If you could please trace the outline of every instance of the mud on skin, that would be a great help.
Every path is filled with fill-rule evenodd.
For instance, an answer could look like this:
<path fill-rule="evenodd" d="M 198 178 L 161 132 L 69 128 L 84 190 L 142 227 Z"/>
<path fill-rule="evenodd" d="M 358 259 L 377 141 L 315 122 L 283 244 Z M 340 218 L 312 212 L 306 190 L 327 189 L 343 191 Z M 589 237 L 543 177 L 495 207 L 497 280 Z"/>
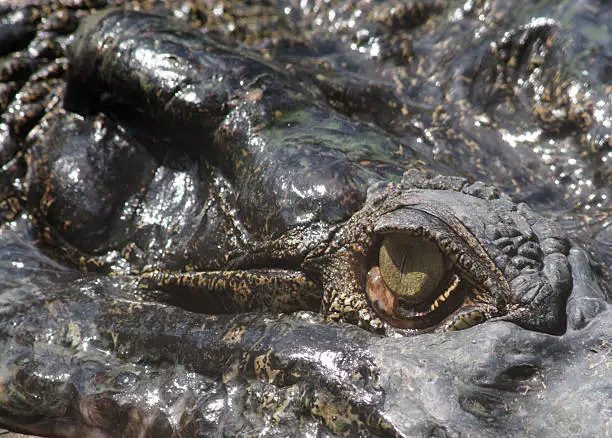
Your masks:
<path fill-rule="evenodd" d="M 560 379 L 571 365 L 564 360 L 575 341 L 579 351 L 596 350 L 596 357 L 571 363 L 595 396 L 591 409 L 604 399 L 598 380 L 582 371 L 606 349 L 607 277 L 575 239 L 593 236 L 585 249 L 595 251 L 605 236 L 609 135 L 606 122 L 609 94 L 598 94 L 597 75 L 583 91 L 570 70 L 555 70 L 565 29 L 551 21 L 532 21 L 504 34 L 477 57 L 478 69 L 459 58 L 442 64 L 457 76 L 428 75 L 415 42 L 446 16 L 444 4 L 434 2 L 394 8 L 364 6 L 356 44 L 346 26 L 322 22 L 314 29 L 309 23 L 324 12 L 293 6 L 208 10 L 192 5 L 130 5 L 89 14 L 88 5 L 46 4 L 7 8 L 0 23 L 13 30 L 0 35 L 12 44 L 2 60 L 1 206 L 7 273 L 22 279 L 8 284 L 2 319 L 3 363 L 0 421 L 18 430 L 62 436 L 89 433 L 166 436 L 178 431 L 200 435 L 217 434 L 222 423 L 235 433 L 314 434 L 447 435 L 478 430 L 484 435 L 526 425 L 523 412 L 531 398 L 505 409 L 498 392 L 534 386 L 545 372 Z M 451 394 L 434 393 L 448 413 L 435 416 L 420 385 L 415 397 L 400 395 L 391 382 L 403 381 L 401 359 L 385 370 L 384 352 L 396 351 L 426 384 L 428 371 L 440 368 L 462 380 Z M 556 155 L 573 177 L 554 185 L 557 175 L 525 168 L 515 159 L 539 152 L 515 145 L 533 141 L 510 133 L 534 124 L 550 146 L 564 143 Z M 426 368 L 412 359 L 447 342 L 460 352 L 472 342 L 491 345 L 480 361 L 426 353 Z M 312 39 L 258 24 L 264 10 L 272 21 L 281 10 Z M 499 5 L 483 6 L 486 35 L 500 31 Z M 568 220 L 553 222 L 534 211 L 527 203 L 558 217 L 572 202 L 575 210 Z M 471 328 L 466 335 L 440 333 L 400 340 L 370 334 L 411 335 Z M 587 198 L 571 184 L 594 168 Z M 472 5 L 450 21 L 472 24 L 479 5 Z M 582 232 L 562 227 L 578 223 L 585 211 L 593 215 Z M 566 160 L 562 153 L 583 147 L 588 153 Z M 510 82 L 523 85 L 502 105 Z M 323 49 L 330 40 L 337 41 L 336 57 Z M 338 4 L 338 24 L 352 13 Z M 546 342 L 555 347 L 524 356 Z M 413 407 L 398 413 L 392 400 Z M 29 239 L 60 265 L 37 253 Z M 272 316 L 297 311 L 318 312 L 291 316 Z M 239 24 L 232 36 L 226 19 Z M 477 91 L 481 83 L 490 84 L 484 96 Z M 362 77 L 357 70 L 370 66 L 371 73 Z M 513 110 L 505 125 L 499 117 Z M 499 154 L 512 165 L 500 166 Z M 499 137 L 511 147 L 500 149 Z"/>

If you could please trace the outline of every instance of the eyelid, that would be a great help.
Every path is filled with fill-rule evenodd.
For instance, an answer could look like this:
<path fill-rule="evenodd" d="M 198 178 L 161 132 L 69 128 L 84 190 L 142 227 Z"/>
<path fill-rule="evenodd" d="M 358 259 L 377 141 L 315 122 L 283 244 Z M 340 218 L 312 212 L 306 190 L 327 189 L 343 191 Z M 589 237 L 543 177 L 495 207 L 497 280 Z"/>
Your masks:
<path fill-rule="evenodd" d="M 433 210 L 434 206 L 429 203 L 424 203 L 400 207 L 383 214 L 376 223 L 373 231 L 381 238 L 384 234 L 403 232 L 421 236 L 436 243 L 443 254 L 448 257 L 450 261 L 461 269 L 465 277 L 475 285 L 487 292 L 487 296 L 491 297 L 492 304 L 499 308 L 505 306 L 510 289 L 506 279 L 475 236 L 447 209 L 442 206 L 438 209 L 436 205 L 436 215 L 426 210 Z"/>

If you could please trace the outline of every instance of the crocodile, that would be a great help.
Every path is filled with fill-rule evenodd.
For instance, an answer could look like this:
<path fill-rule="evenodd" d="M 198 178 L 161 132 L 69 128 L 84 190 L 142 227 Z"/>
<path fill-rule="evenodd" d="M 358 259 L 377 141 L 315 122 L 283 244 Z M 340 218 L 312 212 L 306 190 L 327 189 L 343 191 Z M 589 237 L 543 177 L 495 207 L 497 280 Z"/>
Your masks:
<path fill-rule="evenodd" d="M 421 351 L 445 341 L 459 348 L 472 336 L 442 333 L 459 329 L 501 339 L 528 337 L 534 344 L 552 342 L 561 350 L 570 348 L 562 334 L 591 326 L 593 342 L 602 342 L 605 326 L 588 323 L 607 314 L 607 274 L 595 272 L 587 253 L 561 226 L 534 211 L 548 192 L 545 177 L 516 181 L 517 169 L 492 164 L 488 138 L 494 126 L 507 142 L 517 141 L 508 130 L 525 122 L 517 115 L 501 128 L 496 118 L 511 104 L 490 103 L 508 90 L 503 82 L 529 74 L 530 86 L 547 83 L 546 92 L 521 89 L 517 96 L 546 135 L 573 135 L 587 152 L 579 163 L 607 161 L 606 102 L 538 66 L 555 59 L 559 32 L 551 20 L 534 22 L 504 36 L 495 48 L 477 55 L 484 68 L 450 63 L 456 70 L 448 86 L 451 102 L 420 80 L 443 77 L 408 73 L 425 67 L 410 46 L 417 41 L 395 30 L 425 32 L 447 7 L 440 1 L 395 6 L 363 6 L 363 26 L 351 43 L 344 38 L 347 23 L 338 17 L 334 31 L 330 10 L 350 16 L 350 8 L 327 9 L 327 23 L 313 29 L 308 4 L 296 17 L 289 5 L 258 6 L 204 10 L 190 3 L 166 5 L 133 2 L 118 8 L 100 3 L 66 5 L 54 2 L 6 8 L 4 35 L 2 143 L 3 173 L 2 212 L 7 233 L 17 229 L 38 247 L 18 241 L 17 258 L 24 256 L 30 266 L 52 266 L 50 277 L 31 281 L 24 296 L 7 305 L 5 328 L 7 367 L 14 370 L 6 381 L 0 420 L 19 431 L 74 437 L 86 433 L 171 435 L 175 433 L 216 434 L 227 415 L 242 414 L 224 433 L 285 435 L 298 426 L 302 434 L 451 434 L 457 425 L 441 426 L 429 408 L 417 424 L 384 405 L 392 390 L 381 383 L 382 371 L 374 359 L 387 345 L 370 341 L 429 333 L 399 351 Z M 603 165 L 592 193 L 559 193 L 567 200 L 598 212 L 595 226 L 605 223 L 608 173 Z M 492 387 L 515 387 L 536 376 L 543 366 L 508 354 L 509 364 Z M 487 405 L 481 398 L 459 397 L 462 410 L 485 422 Z M 325 50 L 329 33 L 363 57 Z M 378 78 L 359 78 L 356 63 L 379 62 Z M 146 400 L 161 387 L 189 387 L 195 396 L 169 389 L 146 409 Z M 279 12 L 302 26 L 304 34 L 287 36 Z M 485 80 L 497 85 L 484 96 L 472 88 Z M 510 189 L 499 177 L 513 176 L 514 193 L 506 194 L 494 186 Z M 97 351 L 113 351 L 111 359 L 87 352 L 91 343 Z M 486 70 L 491 61 L 507 67 L 501 74 Z M 455 21 L 469 20 L 480 5 L 473 6 Z M 468 119 L 485 129 L 474 131 L 464 126 Z M 404 91 L 409 84 L 426 97 Z M 495 109 L 483 113 L 484 101 Z M 420 400 L 410 416 L 423 408 Z M 501 23 L 487 23 L 496 32 Z M 456 162 L 471 154 L 464 166 Z M 449 370 L 461 362 L 449 360 Z"/>

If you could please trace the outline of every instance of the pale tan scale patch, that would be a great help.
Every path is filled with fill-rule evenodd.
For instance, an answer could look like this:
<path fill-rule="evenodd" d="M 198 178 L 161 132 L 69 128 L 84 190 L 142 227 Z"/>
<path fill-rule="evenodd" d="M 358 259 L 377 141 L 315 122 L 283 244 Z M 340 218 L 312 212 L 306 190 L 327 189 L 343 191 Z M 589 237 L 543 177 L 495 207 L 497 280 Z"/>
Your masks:
<path fill-rule="evenodd" d="M 247 330 L 246 326 L 235 326 L 230 329 L 223 337 L 223 341 L 229 344 L 237 344 L 241 342 L 243 337 Z"/>
<path fill-rule="evenodd" d="M 59 304 L 55 301 L 46 301 L 44 307 L 48 310 L 49 314 L 53 317 L 57 317 L 57 308 L 55 307 Z"/>
<path fill-rule="evenodd" d="M 139 310 L 143 310 L 143 306 L 139 303 L 130 303 L 129 307 L 128 308 L 128 313 L 132 314 Z"/>
<path fill-rule="evenodd" d="M 253 102 L 258 102 L 263 96 L 263 90 L 259 88 L 249 90 L 246 95 L 246 100 Z"/>
<path fill-rule="evenodd" d="M 76 322 L 71 321 L 68 325 L 68 329 L 66 335 L 67 338 L 70 342 L 72 347 L 78 346 L 82 341 L 82 337 L 80 327 Z"/>
<path fill-rule="evenodd" d="M 329 429 L 336 435 L 349 436 L 355 429 L 363 431 L 367 430 L 367 426 L 361 419 L 358 413 L 354 412 L 352 407 L 349 403 L 340 401 L 327 393 L 326 392 L 316 391 L 309 403 L 311 414 L 316 418 L 320 418 Z"/>
<path fill-rule="evenodd" d="M 271 366 L 270 363 L 271 362 L 270 357 L 271 352 L 257 356 L 254 360 L 254 370 L 256 377 L 260 380 L 270 383 L 274 383 L 278 379 L 282 377 L 282 370 L 276 369 Z"/>

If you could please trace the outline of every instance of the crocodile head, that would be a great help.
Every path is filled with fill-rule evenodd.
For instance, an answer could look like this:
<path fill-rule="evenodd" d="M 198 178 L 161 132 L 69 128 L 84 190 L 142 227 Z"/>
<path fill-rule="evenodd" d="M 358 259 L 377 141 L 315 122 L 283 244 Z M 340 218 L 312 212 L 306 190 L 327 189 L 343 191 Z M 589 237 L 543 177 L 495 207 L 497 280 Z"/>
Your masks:
<path fill-rule="evenodd" d="M 571 271 L 567 259 L 571 243 L 558 227 L 489 186 L 450 176 L 428 176 L 415 168 L 417 152 L 408 153 L 382 132 L 339 114 L 320 104 L 306 87 L 296 84 L 275 66 L 239 52 L 163 16 L 109 9 L 84 21 L 70 47 L 66 107 L 84 114 L 61 121 L 32 149 L 28 198 L 43 238 L 54 250 L 61 249 L 70 262 L 82 264 L 83 253 L 103 255 L 89 265 L 111 265 L 103 257 L 114 250 L 114 265 L 132 263 L 123 273 L 139 274 L 152 267 L 166 273 L 143 274 L 141 284 L 156 287 L 177 286 L 190 297 L 181 304 L 209 313 L 256 310 L 289 311 L 320 308 L 327 319 L 346 321 L 377 332 L 400 333 L 461 329 L 498 316 L 534 330 L 557 332 L 564 327 L 565 303 L 572 288 Z M 150 59 L 153 54 L 174 76 L 171 82 Z M 387 183 L 398 171 L 410 168 L 399 184 Z M 188 201 L 178 200 L 176 186 L 188 180 L 183 191 Z M 200 300 L 192 299 L 191 289 L 204 291 Z M 403 157 L 399 164 L 378 157 Z M 86 93 L 98 95 L 98 100 L 81 98 Z M 74 182 L 74 174 L 90 176 Z"/>

